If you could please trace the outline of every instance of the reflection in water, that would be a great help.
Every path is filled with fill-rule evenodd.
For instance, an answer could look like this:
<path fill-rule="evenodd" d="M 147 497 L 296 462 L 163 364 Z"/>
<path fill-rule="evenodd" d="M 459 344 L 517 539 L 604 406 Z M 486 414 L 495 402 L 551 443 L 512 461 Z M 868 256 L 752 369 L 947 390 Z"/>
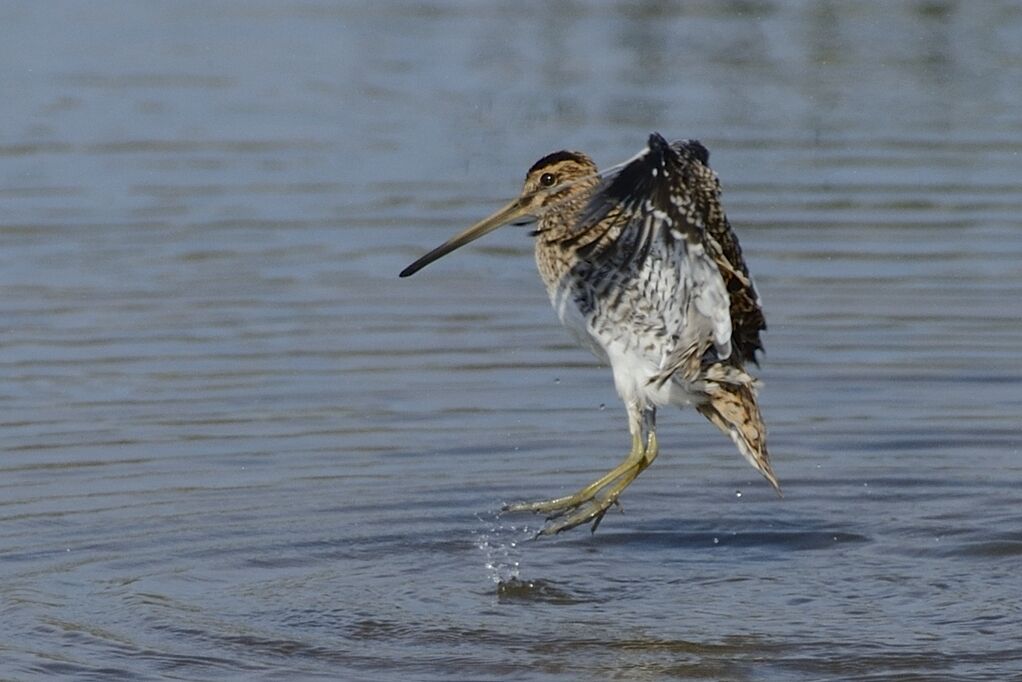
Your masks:
<path fill-rule="evenodd" d="M 497 596 L 503 602 L 535 602 L 559 605 L 570 605 L 596 601 L 590 597 L 580 596 L 546 581 L 542 580 L 521 580 L 516 577 L 509 580 L 500 582 L 497 586 Z"/>

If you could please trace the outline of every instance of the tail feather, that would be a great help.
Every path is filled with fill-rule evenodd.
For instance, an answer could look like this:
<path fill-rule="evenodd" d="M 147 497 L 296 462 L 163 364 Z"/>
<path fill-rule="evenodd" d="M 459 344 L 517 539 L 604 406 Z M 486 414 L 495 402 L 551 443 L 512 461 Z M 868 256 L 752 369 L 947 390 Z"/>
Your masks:
<path fill-rule="evenodd" d="M 766 445 L 766 429 L 756 400 L 753 386 L 748 384 L 722 383 L 708 381 L 706 385 L 709 400 L 698 407 L 699 412 L 726 434 L 730 436 L 740 452 L 770 483 L 780 496 L 781 489 L 770 463 Z"/>

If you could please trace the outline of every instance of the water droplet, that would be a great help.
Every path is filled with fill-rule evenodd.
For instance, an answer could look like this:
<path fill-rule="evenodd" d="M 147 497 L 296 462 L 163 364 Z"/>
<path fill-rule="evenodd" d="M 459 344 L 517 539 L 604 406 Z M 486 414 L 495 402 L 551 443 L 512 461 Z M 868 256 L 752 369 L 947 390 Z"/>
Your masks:
<path fill-rule="evenodd" d="M 736 498 L 740 498 L 742 497 L 742 493 L 741 490 L 736 490 L 735 493 Z"/>
<path fill-rule="evenodd" d="M 560 382 L 560 378 L 559 377 L 555 377 L 554 379 L 554 383 L 557 384 L 561 383 Z"/>
<path fill-rule="evenodd" d="M 599 408 L 602 412 L 603 411 L 606 409 L 606 405 L 605 403 L 601 403 L 599 406 Z"/>
<path fill-rule="evenodd" d="M 522 542 L 528 535 L 528 528 L 520 529 L 516 525 L 500 522 L 498 513 L 495 517 L 487 517 L 491 515 L 476 515 L 487 530 L 475 536 L 476 545 L 483 555 L 483 566 L 490 579 L 498 585 L 511 581 L 517 581 L 521 572 L 520 555 Z"/>

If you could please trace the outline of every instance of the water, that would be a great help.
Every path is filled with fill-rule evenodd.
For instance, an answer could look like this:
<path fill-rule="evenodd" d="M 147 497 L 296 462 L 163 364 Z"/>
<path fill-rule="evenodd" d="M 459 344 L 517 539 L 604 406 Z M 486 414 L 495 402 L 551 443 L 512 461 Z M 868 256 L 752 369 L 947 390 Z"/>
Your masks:
<path fill-rule="evenodd" d="M 1022 347 L 1022 11 L 1012 3 L 626 3 L 562 4 L 245 2 L 120 3 L 5 3 L 0 9 L 0 288 L 0 446 L 0 677 L 7 679 L 413 679 L 1022 680 L 1020 583 Z M 412 259 L 514 195 L 529 164 L 559 147 L 587 150 L 604 166 L 636 153 L 651 130 L 706 142 L 769 316 L 762 398 L 782 501 L 699 415 L 666 413 L 660 418 L 663 453 L 592 536 L 585 530 L 531 542 L 540 518 L 495 516 L 501 502 L 561 494 L 607 470 L 629 446 L 624 417 L 607 371 L 573 346 L 549 310 L 522 230 L 506 229 L 404 281 L 395 274 Z"/>

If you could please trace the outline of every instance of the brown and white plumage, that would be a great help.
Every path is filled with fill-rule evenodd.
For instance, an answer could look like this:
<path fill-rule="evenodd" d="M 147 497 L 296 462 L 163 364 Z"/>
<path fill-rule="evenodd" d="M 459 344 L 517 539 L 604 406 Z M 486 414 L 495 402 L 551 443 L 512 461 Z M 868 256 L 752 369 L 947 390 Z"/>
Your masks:
<path fill-rule="evenodd" d="M 737 239 L 720 204 L 720 184 L 708 164 L 708 151 L 698 141 L 669 142 L 654 132 L 645 150 L 629 161 L 601 174 L 588 156 L 577 152 L 556 152 L 539 160 L 528 172 L 522 195 L 502 210 L 432 251 L 401 273 L 405 277 L 452 250 L 504 224 L 535 218 L 535 260 L 557 315 L 578 341 L 612 367 L 616 388 L 628 411 L 633 449 L 619 467 L 572 495 L 541 502 L 512 505 L 509 510 L 544 512 L 552 516 L 543 533 L 554 533 L 591 521 L 594 530 L 625 487 L 655 459 L 659 450 L 655 434 L 656 409 L 666 405 L 691 405 L 732 438 L 742 455 L 780 491 L 767 454 L 764 425 L 756 400 L 755 380 L 745 369 L 746 362 L 755 362 L 766 322 Z"/>

